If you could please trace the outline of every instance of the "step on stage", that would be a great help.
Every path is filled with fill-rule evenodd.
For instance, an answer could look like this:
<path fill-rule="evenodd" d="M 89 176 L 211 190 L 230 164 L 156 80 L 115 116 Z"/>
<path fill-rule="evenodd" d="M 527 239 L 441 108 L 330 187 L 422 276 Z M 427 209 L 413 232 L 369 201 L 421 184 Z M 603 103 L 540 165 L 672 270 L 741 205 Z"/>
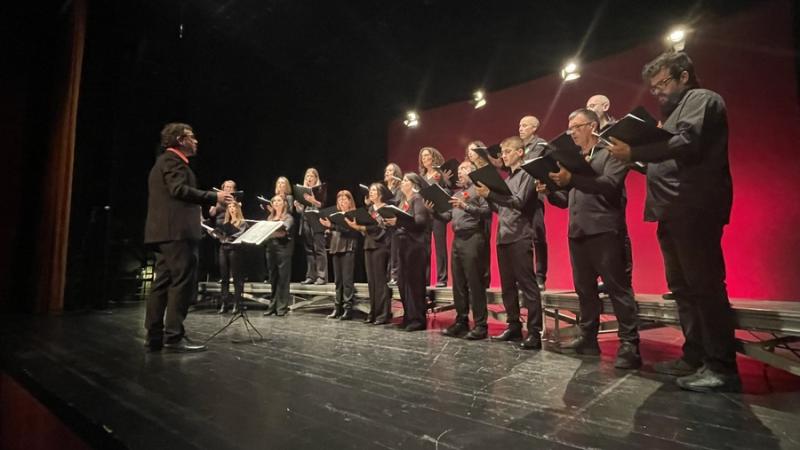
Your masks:
<path fill-rule="evenodd" d="M 143 305 L 116 306 L 110 314 L 84 313 L 53 317 L 7 316 L 0 318 L 2 368 L 92 446 L 107 448 L 158 449 L 331 449 L 354 448 L 429 449 L 607 448 L 612 449 L 726 448 L 759 449 L 800 448 L 800 378 L 745 357 L 739 357 L 745 394 L 700 394 L 680 391 L 669 377 L 652 373 L 651 363 L 679 355 L 680 333 L 668 327 L 642 332 L 645 367 L 638 371 L 617 371 L 612 366 L 617 340 L 604 334 L 601 360 L 564 355 L 550 351 L 528 352 L 506 343 L 475 342 L 443 337 L 438 332 L 452 321 L 452 311 L 430 315 L 428 331 L 409 333 L 387 326 L 364 325 L 359 321 L 326 320 L 321 310 L 297 309 L 284 318 L 263 317 L 252 303 L 249 318 L 266 339 L 257 343 L 231 343 L 247 335 L 238 323 L 212 341 L 208 352 L 195 354 L 144 353 Z M 193 311 L 185 323 L 192 339 L 204 340 L 228 321 L 228 315 L 218 316 L 209 309 Z M 490 332 L 500 332 L 503 323 L 492 320 Z"/>

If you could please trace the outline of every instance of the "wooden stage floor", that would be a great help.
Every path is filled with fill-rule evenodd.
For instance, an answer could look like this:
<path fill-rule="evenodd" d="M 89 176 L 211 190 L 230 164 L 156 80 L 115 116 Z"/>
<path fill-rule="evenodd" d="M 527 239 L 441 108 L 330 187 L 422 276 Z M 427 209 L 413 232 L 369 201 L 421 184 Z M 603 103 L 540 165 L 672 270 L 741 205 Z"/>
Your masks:
<path fill-rule="evenodd" d="M 581 358 L 548 351 L 528 352 L 506 343 L 474 342 L 443 337 L 438 332 L 452 320 L 452 311 L 431 318 L 429 331 L 409 333 L 385 326 L 363 325 L 359 319 L 348 322 L 325 320 L 322 312 L 296 311 L 283 318 L 264 318 L 258 310 L 251 310 L 250 319 L 266 338 L 257 344 L 231 342 L 232 338 L 246 336 L 238 323 L 211 342 L 209 352 L 196 354 L 144 353 L 143 305 L 116 306 L 111 314 L 83 313 L 53 317 L 7 316 L 0 318 L 2 368 L 30 388 L 67 423 L 80 424 L 83 435 L 96 432 L 123 447 L 135 449 L 344 449 L 348 448 L 433 449 L 603 448 L 613 449 L 730 448 L 755 449 L 800 449 L 800 378 L 743 357 L 739 359 L 745 394 L 699 394 L 680 391 L 670 377 L 654 374 L 649 366 L 655 361 L 678 355 L 681 337 L 671 329 L 643 331 L 642 351 L 646 366 L 638 371 L 617 371 L 612 366 L 617 343 L 613 336 L 602 336 L 603 359 Z M 227 317 L 200 310 L 191 313 L 186 323 L 190 336 L 201 341 L 227 322 Z M 492 322 L 491 332 L 499 332 L 503 324 Z"/>

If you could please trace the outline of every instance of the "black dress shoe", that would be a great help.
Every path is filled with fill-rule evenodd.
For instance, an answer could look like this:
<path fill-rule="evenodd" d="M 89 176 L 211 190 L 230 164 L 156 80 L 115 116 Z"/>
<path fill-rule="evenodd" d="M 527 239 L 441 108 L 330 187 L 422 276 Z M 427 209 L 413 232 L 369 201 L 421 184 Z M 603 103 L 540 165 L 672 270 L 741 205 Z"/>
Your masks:
<path fill-rule="evenodd" d="M 207 350 L 207 346 L 203 345 L 194 345 L 188 344 L 182 340 L 175 343 L 164 343 L 163 348 L 171 352 L 182 353 L 201 352 Z"/>
<path fill-rule="evenodd" d="M 601 353 L 597 340 L 589 338 L 583 336 L 579 336 L 565 344 L 559 346 L 560 350 L 566 353 L 573 353 L 590 356 L 599 356 Z"/>
<path fill-rule="evenodd" d="M 327 316 L 325 317 L 328 319 L 339 319 L 342 314 L 342 310 L 338 308 L 336 308 Z"/>
<path fill-rule="evenodd" d="M 674 293 L 672 292 L 667 292 L 663 294 L 662 295 L 662 299 L 667 300 L 675 300 L 676 298 Z"/>
<path fill-rule="evenodd" d="M 344 311 L 339 318 L 339 320 L 352 320 L 353 316 L 352 310 L 350 309 L 345 309 Z"/>
<path fill-rule="evenodd" d="M 327 284 L 327 281 L 321 278 L 319 278 L 313 283 L 316 285 L 323 285 Z"/>
<path fill-rule="evenodd" d="M 385 325 L 392 324 L 392 321 L 388 319 L 386 320 L 380 320 L 373 322 L 373 325 L 377 325 L 375 326 L 381 325 Z"/>
<path fill-rule="evenodd" d="M 421 331 L 426 329 L 426 325 L 424 323 L 416 322 L 410 322 L 404 329 L 404 331 L 411 332 L 417 331 Z"/>
<path fill-rule="evenodd" d="M 528 336 L 520 343 L 520 348 L 527 350 L 541 350 L 542 346 L 540 334 L 537 332 L 529 332 Z"/>
<path fill-rule="evenodd" d="M 665 361 L 653 364 L 653 370 L 658 373 L 681 377 L 687 376 L 696 373 L 703 364 L 693 364 L 681 358 L 678 359 Z"/>
<path fill-rule="evenodd" d="M 277 317 L 284 317 L 288 314 L 285 312 L 276 312 L 275 315 Z"/>
<path fill-rule="evenodd" d="M 619 347 L 616 358 L 614 367 L 620 369 L 624 369 L 628 370 L 633 369 L 638 369 L 642 364 L 641 358 L 638 345 L 633 342 L 622 342 Z"/>
<path fill-rule="evenodd" d="M 435 286 L 436 288 L 440 288 L 447 287 L 447 282 L 443 281 L 438 281 Z"/>
<path fill-rule="evenodd" d="M 242 306 L 240 304 L 236 303 L 232 306 L 231 313 L 235 315 L 236 314 L 242 309 Z"/>
<path fill-rule="evenodd" d="M 698 392 L 741 392 L 741 381 L 738 373 L 729 374 L 716 372 L 703 365 L 695 374 L 678 378 L 676 381 L 679 387 L 683 389 Z"/>
<path fill-rule="evenodd" d="M 373 324 L 374 322 L 374 320 L 372 316 L 368 315 L 364 320 L 363 323 L 368 324 Z"/>
<path fill-rule="evenodd" d="M 222 303 L 220 306 L 219 311 L 218 309 L 218 314 L 224 314 L 227 310 L 227 305 L 226 303 Z"/>
<path fill-rule="evenodd" d="M 311 284 L 315 281 L 310 278 L 308 278 L 304 280 L 299 283 L 305 285 Z"/>
<path fill-rule="evenodd" d="M 268 317 L 266 316 L 276 315 L 276 311 L 274 310 L 269 310 L 265 312 L 264 311 L 263 316 Z"/>
<path fill-rule="evenodd" d="M 520 340 L 523 338 L 521 328 L 511 327 L 504 330 L 501 334 L 490 337 L 492 341 L 503 342 Z"/>
<path fill-rule="evenodd" d="M 488 338 L 488 333 L 486 328 L 482 327 L 475 327 L 467 333 L 464 337 L 464 339 L 469 340 L 482 340 Z"/>
<path fill-rule="evenodd" d="M 450 326 L 442 331 L 442 335 L 452 337 L 461 337 L 468 333 L 469 329 L 468 324 L 461 322 L 456 322 Z"/>

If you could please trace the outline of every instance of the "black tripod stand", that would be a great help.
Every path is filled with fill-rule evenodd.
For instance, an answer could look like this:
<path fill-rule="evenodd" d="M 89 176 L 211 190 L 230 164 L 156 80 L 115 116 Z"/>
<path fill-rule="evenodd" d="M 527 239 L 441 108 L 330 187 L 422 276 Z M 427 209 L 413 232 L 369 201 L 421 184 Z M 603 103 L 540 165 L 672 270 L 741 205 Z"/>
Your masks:
<path fill-rule="evenodd" d="M 264 339 L 264 337 L 250 321 L 247 312 L 246 308 L 240 296 L 237 296 L 235 308 L 236 313 L 233 313 L 227 324 L 226 324 L 206 339 L 204 343 L 205 344 L 209 342 L 214 338 L 232 325 L 236 321 L 241 320 L 248 335 L 249 339 L 253 344 Z M 231 342 L 235 343 L 246 342 L 241 340 L 234 340 Z M 257 340 L 254 335 L 258 336 Z"/>

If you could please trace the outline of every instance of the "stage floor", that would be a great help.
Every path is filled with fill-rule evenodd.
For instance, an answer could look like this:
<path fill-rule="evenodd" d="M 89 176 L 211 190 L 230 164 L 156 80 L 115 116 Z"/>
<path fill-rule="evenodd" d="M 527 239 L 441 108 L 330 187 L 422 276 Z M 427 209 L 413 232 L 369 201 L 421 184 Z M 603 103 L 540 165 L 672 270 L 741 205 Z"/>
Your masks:
<path fill-rule="evenodd" d="M 655 361 L 678 355 L 681 335 L 672 329 L 643 331 L 642 351 L 646 366 L 640 371 L 615 371 L 612 358 L 618 344 L 612 335 L 602 337 L 603 359 L 581 358 L 548 351 L 528 352 L 509 344 L 445 338 L 438 331 L 452 322 L 452 311 L 431 318 L 429 331 L 409 333 L 391 327 L 364 325 L 358 319 L 349 322 L 326 320 L 322 312 L 296 311 L 283 318 L 263 318 L 260 311 L 251 311 L 251 320 L 266 338 L 257 344 L 230 342 L 245 335 L 238 323 L 210 343 L 210 351 L 198 354 L 144 353 L 142 304 L 115 307 L 111 314 L 83 313 L 53 317 L 7 316 L 0 318 L 3 368 L 39 394 L 67 423 L 84 423 L 82 434 L 109 431 L 112 439 L 131 449 L 302 449 L 387 448 L 392 449 L 587 448 L 630 449 L 708 448 L 779 449 L 800 448 L 800 378 L 740 356 L 746 394 L 707 394 L 683 392 L 668 377 L 654 374 L 649 366 Z M 227 318 L 207 311 L 192 312 L 186 322 L 190 337 L 201 341 L 227 322 Z M 503 324 L 492 323 L 491 332 L 499 332 Z"/>

